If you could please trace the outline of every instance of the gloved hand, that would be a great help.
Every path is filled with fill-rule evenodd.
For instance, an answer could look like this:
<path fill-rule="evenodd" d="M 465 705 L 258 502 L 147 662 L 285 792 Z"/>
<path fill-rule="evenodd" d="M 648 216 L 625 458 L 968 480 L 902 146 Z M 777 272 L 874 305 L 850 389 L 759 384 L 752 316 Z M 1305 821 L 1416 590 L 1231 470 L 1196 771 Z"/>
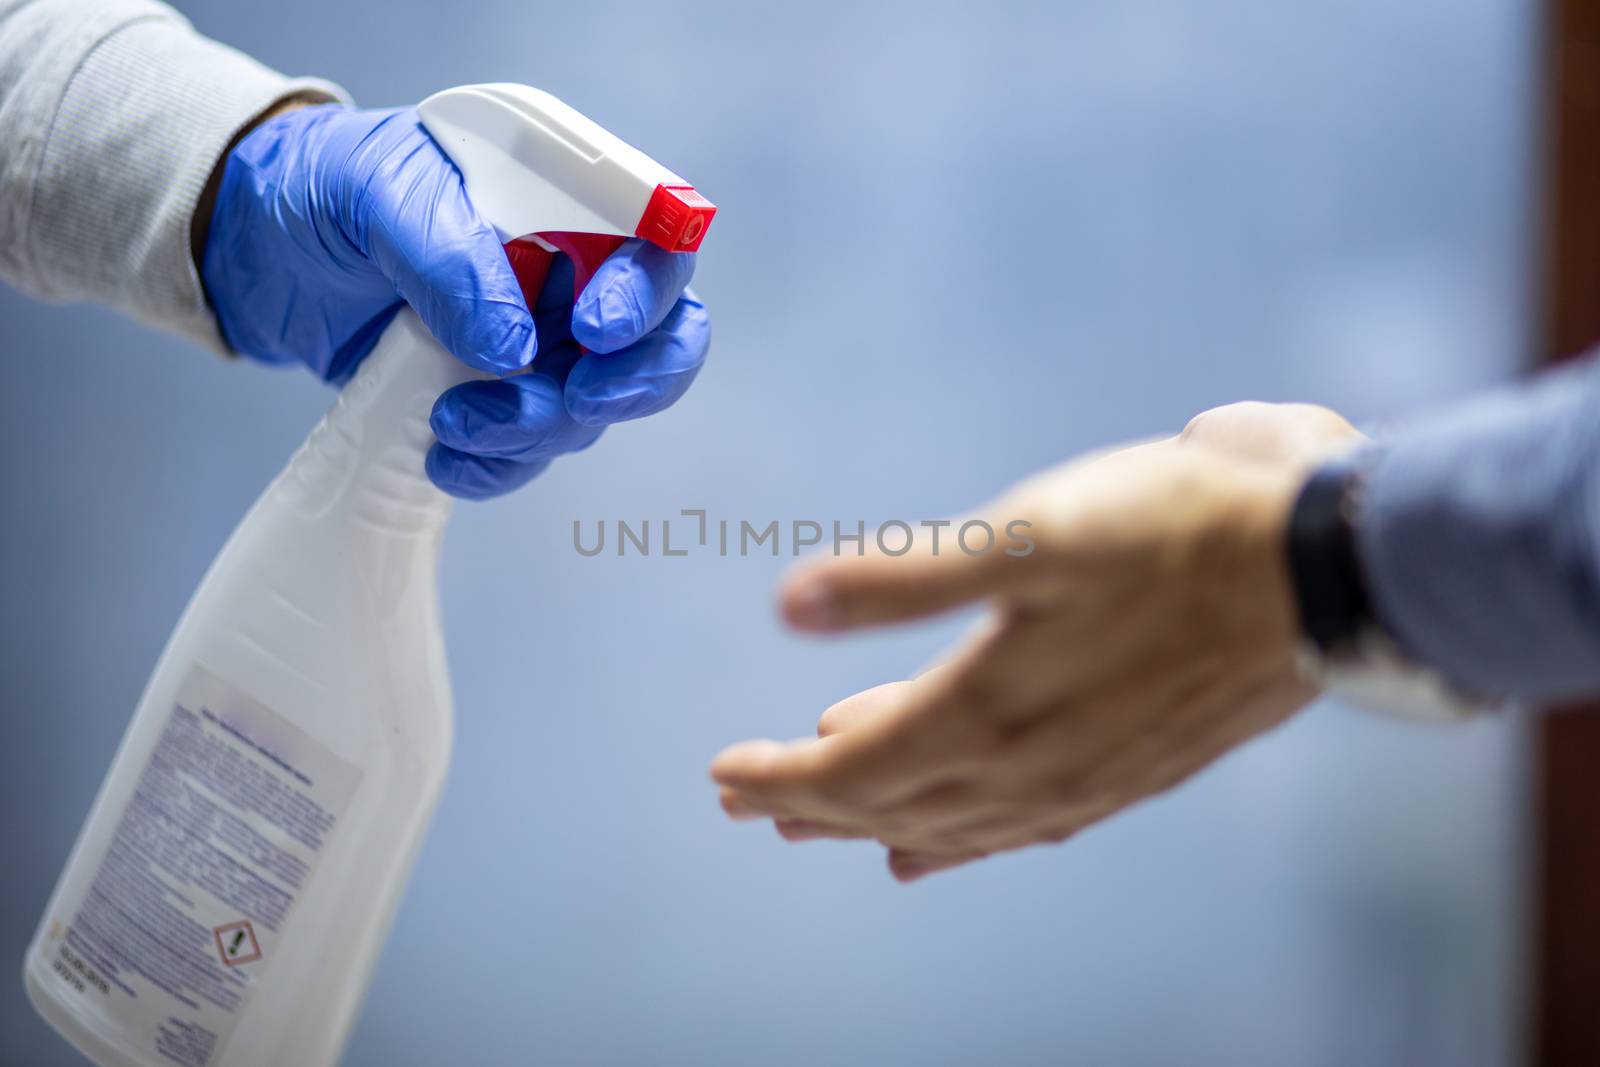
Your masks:
<path fill-rule="evenodd" d="M 497 235 L 468 201 L 459 172 L 422 127 L 414 110 L 357 111 L 326 105 L 291 110 L 267 119 L 241 140 L 226 162 L 203 252 L 202 279 L 228 345 L 242 354 L 267 363 L 303 362 L 327 382 L 346 383 L 403 303 L 409 303 L 448 352 L 472 367 L 500 375 L 532 365 L 534 373 L 459 385 L 440 396 L 430 421 L 438 440 L 427 457 L 427 473 L 440 488 L 459 497 L 484 498 L 514 490 L 544 469 L 555 456 L 590 446 L 607 424 L 652 414 L 676 402 L 696 376 L 709 346 L 710 326 L 704 307 L 688 288 L 695 256 L 670 253 L 631 239 L 603 264 L 573 305 L 571 264 L 560 256 L 530 313 Z"/>

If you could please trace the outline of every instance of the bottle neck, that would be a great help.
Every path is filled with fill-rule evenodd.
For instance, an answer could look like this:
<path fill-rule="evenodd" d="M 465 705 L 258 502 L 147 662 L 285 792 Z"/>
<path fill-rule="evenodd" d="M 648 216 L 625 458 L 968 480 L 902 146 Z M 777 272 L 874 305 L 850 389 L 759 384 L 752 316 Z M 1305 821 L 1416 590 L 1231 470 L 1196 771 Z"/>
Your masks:
<path fill-rule="evenodd" d="M 429 481 L 425 471 L 425 457 L 434 440 L 428 421 L 434 402 L 442 391 L 479 375 L 444 351 L 409 307 L 401 309 L 340 395 L 336 403 L 311 434 L 279 479 L 279 487 L 299 511 L 313 517 L 345 510 L 354 514 L 368 527 L 398 534 L 419 534 L 438 530 L 449 516 L 452 499 Z"/>

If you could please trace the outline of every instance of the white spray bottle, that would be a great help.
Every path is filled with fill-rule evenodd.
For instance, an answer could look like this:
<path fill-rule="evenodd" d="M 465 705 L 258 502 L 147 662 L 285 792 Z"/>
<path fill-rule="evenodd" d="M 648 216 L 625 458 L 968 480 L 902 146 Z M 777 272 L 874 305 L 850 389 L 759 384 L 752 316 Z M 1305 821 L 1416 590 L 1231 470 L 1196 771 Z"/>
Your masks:
<path fill-rule="evenodd" d="M 445 352 L 408 307 L 396 317 L 331 410 L 240 523 L 195 592 L 153 673 L 27 953 L 23 976 L 32 1004 L 76 1047 L 102 1067 L 323 1067 L 337 1060 L 439 796 L 451 749 L 452 705 L 437 605 L 437 558 L 450 502 L 424 475 L 430 406 L 444 389 L 477 375 Z M 480 85 L 439 92 L 418 107 L 424 125 L 460 168 L 475 206 L 500 232 L 526 294 L 536 294 L 556 249 L 573 257 L 578 290 L 625 236 L 640 236 L 674 253 L 696 250 L 715 209 L 680 178 L 548 94 L 519 85 Z"/>

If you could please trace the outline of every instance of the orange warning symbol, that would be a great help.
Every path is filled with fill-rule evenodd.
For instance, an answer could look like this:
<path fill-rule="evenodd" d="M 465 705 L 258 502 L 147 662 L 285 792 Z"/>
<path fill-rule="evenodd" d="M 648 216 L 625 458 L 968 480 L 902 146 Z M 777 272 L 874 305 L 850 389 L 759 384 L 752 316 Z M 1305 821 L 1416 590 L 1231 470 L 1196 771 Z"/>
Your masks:
<path fill-rule="evenodd" d="M 250 922 L 246 920 L 240 920 L 219 926 L 213 929 L 213 934 L 222 962 L 228 966 L 235 966 L 261 959 L 262 953 Z"/>

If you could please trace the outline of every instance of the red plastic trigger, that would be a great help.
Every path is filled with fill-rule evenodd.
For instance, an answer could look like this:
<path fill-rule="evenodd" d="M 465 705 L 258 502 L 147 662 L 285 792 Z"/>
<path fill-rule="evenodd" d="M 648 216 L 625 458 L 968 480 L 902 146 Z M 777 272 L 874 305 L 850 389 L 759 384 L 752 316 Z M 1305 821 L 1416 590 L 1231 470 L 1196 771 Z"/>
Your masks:
<path fill-rule="evenodd" d="M 555 254 L 527 238 L 518 238 L 505 244 L 504 248 L 509 262 L 517 279 L 528 308 L 533 310 Z"/>
<path fill-rule="evenodd" d="M 563 232 L 550 232 L 535 235 L 547 244 L 564 253 L 571 259 L 574 270 L 573 298 L 574 302 L 600 266 L 627 239 L 618 235 Z M 527 237 L 510 241 L 504 246 L 509 261 L 517 278 L 528 307 L 534 310 L 555 254 Z"/>

